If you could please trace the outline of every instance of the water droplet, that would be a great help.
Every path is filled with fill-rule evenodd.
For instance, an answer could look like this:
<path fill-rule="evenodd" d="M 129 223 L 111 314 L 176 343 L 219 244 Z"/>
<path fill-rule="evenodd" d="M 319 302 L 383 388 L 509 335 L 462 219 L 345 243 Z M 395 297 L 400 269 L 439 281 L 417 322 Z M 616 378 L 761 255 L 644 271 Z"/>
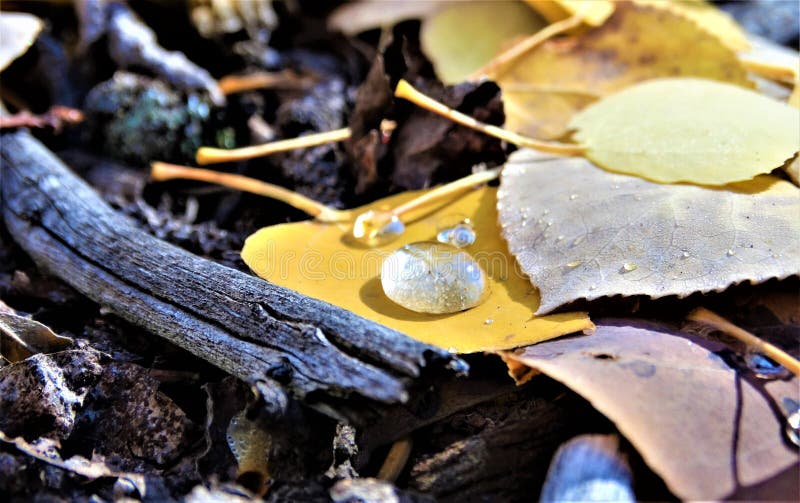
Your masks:
<path fill-rule="evenodd" d="M 752 351 L 745 352 L 745 362 L 748 367 L 758 378 L 771 380 L 778 379 L 782 379 L 789 376 L 791 372 L 783 366 L 775 362 L 760 352 Z"/>
<path fill-rule="evenodd" d="M 548 215 L 550 212 L 550 210 L 549 209 L 545 209 L 542 214 L 544 215 Z"/>
<path fill-rule="evenodd" d="M 489 318 L 487 318 L 484 322 L 485 325 L 491 325 L 494 321 L 493 319 Z"/>
<path fill-rule="evenodd" d="M 734 250 L 730 249 L 728 251 L 727 249 L 726 255 L 729 257 L 734 256 L 735 254 Z"/>
<path fill-rule="evenodd" d="M 787 416 L 785 422 L 785 431 L 787 436 L 791 442 L 797 446 L 800 446 L 800 408 Z"/>
<path fill-rule="evenodd" d="M 590 291 L 594 291 L 596 289 L 596 285 L 590 285 L 589 288 Z"/>
<path fill-rule="evenodd" d="M 640 201 L 642 200 L 641 196 L 637 195 L 636 194 L 635 199 L 636 201 Z"/>
<path fill-rule="evenodd" d="M 582 262 L 578 260 L 573 261 L 569 262 L 566 265 L 567 268 L 573 269 L 581 265 Z"/>
<path fill-rule="evenodd" d="M 565 238 L 564 237 L 563 235 L 559 235 L 558 237 L 557 235 L 556 241 L 561 241 Z"/>
<path fill-rule="evenodd" d="M 569 197 L 570 200 L 574 200 L 578 198 L 578 195 L 576 194 L 571 194 Z"/>
<path fill-rule="evenodd" d="M 631 272 L 637 269 L 638 267 L 635 263 L 629 262 L 627 262 L 623 264 L 622 269 L 624 272 Z"/>
<path fill-rule="evenodd" d="M 480 266 L 468 253 L 452 246 L 433 242 L 416 242 L 402 247 L 391 254 L 384 262 L 381 269 L 381 283 L 384 291 L 391 300 L 405 308 L 416 312 L 440 314 L 462 311 L 476 306 L 484 301 L 489 291 L 487 278 Z"/>
<path fill-rule="evenodd" d="M 551 227 L 553 225 L 553 221 L 547 221 L 546 223 L 546 227 Z"/>
<path fill-rule="evenodd" d="M 585 238 L 586 237 L 582 235 L 578 237 L 572 242 L 572 246 L 576 246 L 580 244 Z"/>
<path fill-rule="evenodd" d="M 438 233 L 437 238 L 436 238 L 438 242 L 452 245 L 458 248 L 463 248 L 472 245 L 476 239 L 476 235 L 471 225 L 467 223 L 462 223 L 451 228 L 445 229 Z M 523 220 L 523 226 L 525 223 Z"/>
<path fill-rule="evenodd" d="M 396 239 L 405 232 L 405 227 L 398 217 L 390 212 L 377 212 L 372 209 L 358 216 L 354 224 L 352 232 L 352 236 L 358 241 L 369 246 L 379 246 L 390 242 Z"/>
<path fill-rule="evenodd" d="M 685 259 L 685 258 L 689 258 L 690 255 L 688 251 L 683 251 L 681 256 Z"/>
<path fill-rule="evenodd" d="M 620 185 L 618 184 L 614 184 L 612 187 L 613 190 L 616 190 L 620 188 Z"/>
<path fill-rule="evenodd" d="M 521 222 L 521 226 L 526 228 L 528 221 L 523 219 Z"/>

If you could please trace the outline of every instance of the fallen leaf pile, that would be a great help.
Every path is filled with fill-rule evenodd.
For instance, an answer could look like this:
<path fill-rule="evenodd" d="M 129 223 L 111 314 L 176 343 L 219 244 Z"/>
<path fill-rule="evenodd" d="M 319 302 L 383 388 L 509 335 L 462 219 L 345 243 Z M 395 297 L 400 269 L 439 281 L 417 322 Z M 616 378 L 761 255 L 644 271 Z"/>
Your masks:
<path fill-rule="evenodd" d="M 349 224 L 336 225 L 310 221 L 267 227 L 248 238 L 242 253 L 243 259 L 254 272 L 265 279 L 345 308 L 425 342 L 462 353 L 513 348 L 592 328 L 586 313 L 564 313 L 541 317 L 533 316 L 539 304 L 538 292 L 518 270 L 497 229 L 496 188 L 482 188 L 411 222 L 400 239 L 379 247 L 367 248 L 349 239 Z M 411 312 L 390 301 L 383 292 L 380 281 L 380 271 L 383 260 L 393 251 L 404 244 L 420 241 L 435 241 L 436 234 L 444 227 L 464 219 L 471 218 L 478 241 L 467 249 L 484 268 L 489 278 L 490 296 L 484 303 L 472 309 L 449 315 L 434 315 Z M 357 209 L 354 213 L 394 207 L 412 198 L 418 192 L 407 192 Z"/>
<path fill-rule="evenodd" d="M 792 56 L 760 48 L 727 16 L 706 2 L 637 0 L 630 2 L 553 0 L 522 2 L 451 4 L 413 11 L 390 2 L 386 12 L 377 15 L 373 1 L 341 8 L 374 16 L 361 29 L 384 26 L 400 19 L 421 18 L 421 45 L 442 81 L 452 83 L 488 76 L 502 88 L 507 128 L 536 138 L 572 141 L 584 147 L 583 157 L 556 157 L 524 149 L 511 155 L 503 170 L 500 189 L 481 188 L 411 220 L 399 240 L 370 249 L 351 241 L 351 224 L 334 225 L 311 221 L 264 228 L 248 239 L 242 256 L 256 275 L 346 308 L 426 342 L 460 352 L 494 351 L 529 345 L 502 356 L 517 377 L 541 372 L 568 385 L 613 421 L 678 497 L 722 499 L 744 486 L 752 486 L 798 463 L 780 432 L 799 401 L 796 379 L 770 382 L 765 393 L 718 356 L 727 346 L 663 326 L 631 321 L 601 323 L 593 335 L 543 342 L 571 332 L 587 331 L 593 326 L 584 312 L 548 314 L 573 302 L 614 296 L 679 297 L 721 291 L 740 283 L 757 283 L 800 275 L 800 189 L 782 176 L 779 168 L 796 169 L 800 135 L 796 88 L 787 103 L 761 93 L 773 85 L 772 96 L 790 96 L 785 83 L 796 83 Z M 491 281 L 489 300 L 473 309 L 450 315 L 417 314 L 392 303 L 381 290 L 379 271 L 383 259 L 400 246 L 417 241 L 432 241 L 444 224 L 471 219 L 478 240 L 465 250 L 482 263 Z M 353 211 L 395 208 L 418 193 L 403 193 Z M 540 40 L 535 35 L 551 23 L 563 23 L 563 29 Z M 685 452 L 703 446 L 690 460 Z M 485 22 L 492 16 L 508 22 Z"/>

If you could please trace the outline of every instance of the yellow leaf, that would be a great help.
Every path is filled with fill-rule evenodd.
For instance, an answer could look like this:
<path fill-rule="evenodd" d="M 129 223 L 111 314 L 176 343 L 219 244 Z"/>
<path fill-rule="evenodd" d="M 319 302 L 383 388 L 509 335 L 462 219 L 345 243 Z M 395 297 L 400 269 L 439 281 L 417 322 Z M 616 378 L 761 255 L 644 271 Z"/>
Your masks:
<path fill-rule="evenodd" d="M 699 28 L 694 22 L 669 11 L 621 2 L 606 23 L 581 35 L 560 40 L 551 40 L 533 49 L 506 66 L 504 72 L 494 77 L 502 89 L 507 118 L 505 127 L 529 136 L 548 139 L 561 137 L 571 116 L 586 105 L 594 96 L 612 93 L 637 82 L 660 77 L 689 76 L 707 78 L 752 88 L 746 72 L 733 51 L 726 47 L 714 36 Z"/>
<path fill-rule="evenodd" d="M 586 147 L 586 157 L 608 170 L 638 176 L 661 183 L 687 182 L 712 186 L 747 180 L 781 166 L 797 152 L 800 135 L 800 111 L 785 104 L 738 86 L 702 79 L 681 78 L 677 79 L 658 79 L 633 86 L 608 97 L 588 107 L 573 118 L 569 127 L 576 129 L 575 138 Z"/>
<path fill-rule="evenodd" d="M 536 12 L 523 3 L 514 1 L 487 1 L 483 0 L 451 4 L 424 20 L 420 35 L 420 41 L 424 52 L 432 62 L 437 74 L 444 83 L 449 84 L 464 81 L 475 71 L 482 67 L 517 37 L 537 32 L 547 24 Z M 502 22 L 487 22 L 488 19 L 502 20 Z"/>
<path fill-rule="evenodd" d="M 670 11 L 680 15 L 694 22 L 701 28 L 715 36 L 728 47 L 736 52 L 750 49 L 750 45 L 744 31 L 731 16 L 703 0 L 632 0 L 636 3 Z"/>
<path fill-rule="evenodd" d="M 539 12 L 543 16 L 552 23 L 577 15 L 581 17 L 586 24 L 593 26 L 599 26 L 603 24 L 612 13 L 614 9 L 613 1 L 605 0 L 526 0 L 526 2 Z"/>
<path fill-rule="evenodd" d="M 399 240 L 381 247 L 365 248 L 350 241 L 348 226 L 307 221 L 263 228 L 247 239 L 242 254 L 243 259 L 256 274 L 272 282 L 339 306 L 406 334 L 421 341 L 462 353 L 504 349 L 527 345 L 594 327 L 586 313 L 572 312 L 540 317 L 534 316 L 539 304 L 539 295 L 524 275 L 520 274 L 501 237 L 497 222 L 496 189 L 485 187 L 471 192 L 458 200 L 410 223 Z M 448 315 L 431 315 L 412 312 L 395 304 L 386 297 L 382 289 L 379 276 L 383 259 L 400 246 L 412 242 L 434 240 L 440 226 L 470 217 L 477 237 L 476 243 L 466 249 L 482 265 L 488 276 L 491 292 L 484 303 L 470 310 Z M 378 210 L 391 208 L 411 199 L 421 192 L 408 192 L 375 202 L 356 211 Z"/>
<path fill-rule="evenodd" d="M 800 69 L 800 57 L 797 51 L 776 44 L 768 40 L 753 36 L 751 40 L 753 45 L 750 50 L 740 53 L 739 57 L 743 64 L 749 71 L 766 78 L 789 84 L 793 83 L 798 76 L 798 69 Z"/>

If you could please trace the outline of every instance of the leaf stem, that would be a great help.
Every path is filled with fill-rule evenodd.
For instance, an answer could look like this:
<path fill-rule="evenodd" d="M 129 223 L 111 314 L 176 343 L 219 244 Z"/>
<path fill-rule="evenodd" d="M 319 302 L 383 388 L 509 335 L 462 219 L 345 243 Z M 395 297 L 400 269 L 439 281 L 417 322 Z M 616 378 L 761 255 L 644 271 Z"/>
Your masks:
<path fill-rule="evenodd" d="M 759 338 L 753 334 L 737 326 L 728 320 L 705 308 L 699 307 L 687 315 L 687 319 L 708 325 L 742 342 L 751 348 L 765 355 L 786 368 L 796 375 L 800 376 L 800 361 L 799 361 L 778 347 Z"/>
<path fill-rule="evenodd" d="M 332 208 L 300 194 L 289 190 L 283 187 L 240 175 L 178 165 L 156 161 L 151 163 L 151 178 L 156 181 L 164 181 L 174 179 L 186 179 L 218 184 L 230 188 L 268 197 L 285 203 L 310 215 L 319 221 L 330 223 L 347 222 L 352 221 L 355 215 L 349 211 Z"/>
<path fill-rule="evenodd" d="M 252 146 L 234 149 L 221 149 L 209 147 L 200 147 L 196 154 L 196 162 L 201 165 L 236 161 L 249 159 L 297 149 L 317 146 L 349 139 L 351 135 L 350 128 L 341 128 L 336 130 L 319 133 Z"/>
<path fill-rule="evenodd" d="M 346 140 L 350 138 L 352 134 L 351 128 L 342 128 L 330 131 L 305 135 L 300 137 L 276 141 L 258 145 L 234 149 L 221 149 L 209 147 L 200 147 L 196 154 L 196 162 L 201 165 L 245 160 L 303 148 L 307 148 Z M 389 132 L 395 129 L 397 124 L 392 121 L 383 120 L 380 126 L 382 131 Z"/>
<path fill-rule="evenodd" d="M 501 168 L 495 168 L 489 170 L 481 171 L 435 188 L 426 192 L 420 196 L 399 206 L 392 211 L 393 215 L 400 216 L 409 212 L 423 207 L 436 202 L 465 190 L 470 189 L 478 185 L 488 182 L 497 178 L 501 172 Z"/>
<path fill-rule="evenodd" d="M 394 96 L 410 101 L 427 110 L 442 116 L 459 124 L 521 147 L 527 147 L 550 153 L 573 156 L 583 154 L 585 148 L 580 145 L 546 141 L 529 138 L 496 126 L 483 123 L 467 115 L 452 109 L 422 93 L 405 80 L 400 79 L 396 88 Z"/>

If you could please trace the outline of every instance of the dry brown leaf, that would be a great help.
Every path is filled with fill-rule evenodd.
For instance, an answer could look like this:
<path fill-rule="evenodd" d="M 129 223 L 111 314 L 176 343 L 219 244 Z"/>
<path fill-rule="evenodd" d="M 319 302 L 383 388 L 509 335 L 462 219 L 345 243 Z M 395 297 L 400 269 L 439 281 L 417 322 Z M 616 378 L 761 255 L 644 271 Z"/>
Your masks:
<path fill-rule="evenodd" d="M 0 15 L 0 72 L 4 69 L 16 59 L 25 53 L 34 42 L 42 28 L 43 24 L 39 18 L 33 15 L 25 13 L 9 12 L 2 12 Z"/>
<path fill-rule="evenodd" d="M 634 320 L 609 320 L 599 323 L 594 335 L 550 341 L 503 355 L 505 359 L 525 364 L 563 383 L 592 403 L 595 408 L 608 417 L 637 449 L 651 468 L 662 477 L 670 489 L 680 498 L 710 500 L 723 499 L 737 489 L 757 484 L 797 464 L 799 460 L 796 449 L 788 447 L 782 436 L 784 426 L 782 414 L 790 413 L 785 404 L 800 404 L 799 379 L 752 384 L 728 366 L 715 352 L 722 350 L 724 346 L 656 325 Z"/>
<path fill-rule="evenodd" d="M 71 338 L 60 336 L 56 334 L 48 327 L 34 320 L 17 314 L 8 308 L 0 300 L 0 355 L 11 363 L 21 361 L 34 354 L 54 352 L 65 348 L 73 342 Z"/>
<path fill-rule="evenodd" d="M 73 456 L 67 459 L 62 459 L 60 452 L 61 446 L 59 441 L 46 438 L 40 438 L 30 442 L 21 437 L 11 438 L 0 430 L 0 441 L 12 444 L 22 452 L 39 460 L 67 471 L 72 472 L 92 480 L 103 477 L 114 477 L 126 479 L 134 486 L 142 497 L 147 496 L 145 476 L 141 474 L 122 472 L 115 470 L 105 463 L 101 456 L 91 460 L 78 455 Z"/>
<path fill-rule="evenodd" d="M 800 272 L 800 189 L 789 182 L 768 175 L 722 188 L 711 188 L 689 185 L 662 185 L 631 176 L 612 174 L 598 168 L 583 158 L 554 158 L 542 160 L 541 154 L 523 150 L 512 154 L 503 172 L 498 201 L 500 222 L 510 250 L 541 293 L 540 315 L 580 298 L 593 299 L 612 295 L 686 296 L 694 292 L 718 291 L 744 281 L 756 283 L 772 278 L 784 278 Z"/>
<path fill-rule="evenodd" d="M 589 30 L 581 35 L 560 40 L 551 40 L 535 48 L 505 67 L 501 74 L 492 76 L 503 90 L 507 116 L 506 128 L 538 138 L 558 138 L 566 132 L 566 125 L 572 115 L 588 104 L 592 96 L 605 95 L 641 81 L 661 77 L 692 76 L 727 82 L 746 87 L 753 87 L 735 53 L 721 43 L 719 39 L 698 27 L 694 22 L 672 12 L 628 3 L 619 3 L 611 17 L 601 26 Z"/>
<path fill-rule="evenodd" d="M 427 343 L 462 353 L 513 348 L 588 329 L 593 326 L 586 313 L 576 312 L 541 317 L 533 316 L 539 303 L 538 293 L 518 270 L 501 237 L 497 224 L 496 188 L 484 187 L 473 191 L 454 202 L 406 223 L 406 230 L 399 239 L 387 245 L 369 249 L 352 242 L 350 224 L 330 224 L 308 221 L 263 228 L 248 238 L 242 253 L 243 259 L 256 274 L 275 283 L 339 306 Z M 480 306 L 458 313 L 433 315 L 410 311 L 390 301 L 383 291 L 380 280 L 380 271 L 383 260 L 393 251 L 408 243 L 433 240 L 443 226 L 451 225 L 466 218 L 471 220 L 477 239 L 467 250 L 488 274 L 489 296 Z M 422 193 L 418 191 L 404 193 L 377 201 L 354 211 L 358 215 L 370 209 L 383 210 L 395 207 Z"/>

